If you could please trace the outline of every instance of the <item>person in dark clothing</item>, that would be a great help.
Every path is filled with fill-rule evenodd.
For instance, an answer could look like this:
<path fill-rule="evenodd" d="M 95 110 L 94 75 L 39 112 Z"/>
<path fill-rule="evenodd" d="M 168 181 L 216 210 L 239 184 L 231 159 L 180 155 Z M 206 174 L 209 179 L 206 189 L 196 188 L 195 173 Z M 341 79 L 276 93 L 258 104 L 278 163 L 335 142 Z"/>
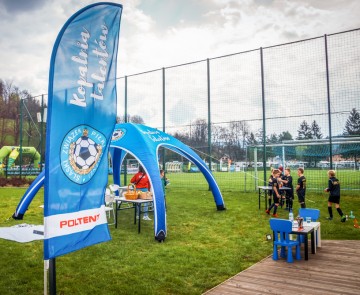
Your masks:
<path fill-rule="evenodd" d="M 306 208 L 305 200 L 306 188 L 306 179 L 304 175 L 304 169 L 300 167 L 297 171 L 299 177 L 298 180 L 296 188 L 296 191 L 301 208 Z"/>
<path fill-rule="evenodd" d="M 274 169 L 273 172 L 273 176 L 270 177 L 271 181 L 272 191 L 273 198 L 273 202 L 271 206 L 266 211 L 267 214 L 270 214 L 271 209 L 274 208 L 272 216 L 275 217 L 279 217 L 277 213 L 277 209 L 279 205 L 279 201 L 281 197 L 280 193 L 279 192 L 279 186 L 278 179 L 280 176 L 280 172 L 278 169 Z"/>
<path fill-rule="evenodd" d="M 289 190 L 287 190 L 285 191 L 286 195 L 286 210 L 288 210 L 292 209 L 293 205 L 294 194 L 293 189 L 293 182 L 290 168 L 287 167 L 285 170 L 284 175 L 281 180 L 281 183 L 282 181 L 284 187 L 287 187 L 291 189 Z"/>
<path fill-rule="evenodd" d="M 272 187 L 273 179 L 274 178 L 273 173 L 274 170 L 271 166 L 271 171 L 270 176 L 268 180 L 268 186 L 271 187 Z M 268 190 L 268 201 L 269 207 L 271 206 L 272 202 L 272 196 L 273 192 L 272 189 L 270 190 Z"/>
<path fill-rule="evenodd" d="M 327 174 L 329 178 L 328 183 L 328 187 L 323 191 L 328 192 L 329 192 L 328 205 L 328 209 L 329 215 L 328 220 L 333 220 L 332 205 L 334 202 L 337 211 L 341 218 L 341 222 L 345 222 L 346 221 L 346 217 L 343 213 L 340 207 L 340 182 L 335 176 L 335 171 L 333 170 L 329 170 Z"/>

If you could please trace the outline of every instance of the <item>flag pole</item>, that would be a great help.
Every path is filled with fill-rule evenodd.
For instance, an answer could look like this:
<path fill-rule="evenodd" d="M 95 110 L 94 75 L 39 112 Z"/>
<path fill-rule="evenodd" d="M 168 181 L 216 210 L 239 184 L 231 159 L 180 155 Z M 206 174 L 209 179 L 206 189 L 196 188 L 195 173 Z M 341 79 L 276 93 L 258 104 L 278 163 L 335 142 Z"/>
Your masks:
<path fill-rule="evenodd" d="M 49 287 L 50 295 L 56 295 L 56 271 L 55 258 L 51 258 L 49 261 Z"/>

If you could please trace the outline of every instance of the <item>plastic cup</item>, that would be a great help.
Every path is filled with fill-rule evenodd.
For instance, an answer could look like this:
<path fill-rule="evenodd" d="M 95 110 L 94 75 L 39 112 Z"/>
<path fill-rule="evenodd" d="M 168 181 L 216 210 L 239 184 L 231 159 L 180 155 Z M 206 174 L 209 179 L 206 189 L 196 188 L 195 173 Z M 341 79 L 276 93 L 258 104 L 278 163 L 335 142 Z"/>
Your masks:
<path fill-rule="evenodd" d="M 306 217 L 306 223 L 309 224 L 311 223 L 311 217 Z"/>

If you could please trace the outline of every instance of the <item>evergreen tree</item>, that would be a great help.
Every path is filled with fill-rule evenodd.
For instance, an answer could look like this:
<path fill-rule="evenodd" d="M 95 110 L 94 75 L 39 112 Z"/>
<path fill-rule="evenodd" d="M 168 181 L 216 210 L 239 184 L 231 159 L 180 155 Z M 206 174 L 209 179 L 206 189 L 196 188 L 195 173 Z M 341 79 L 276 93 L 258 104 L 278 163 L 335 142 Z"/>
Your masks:
<path fill-rule="evenodd" d="M 311 130 L 312 138 L 315 139 L 320 139 L 323 137 L 323 133 L 322 135 L 320 127 L 316 121 L 317 120 L 314 120 L 311 125 Z"/>
<path fill-rule="evenodd" d="M 300 125 L 300 126 L 298 130 L 298 135 L 296 139 L 301 140 L 312 139 L 312 132 L 311 128 L 308 123 L 304 120 Z"/>
<path fill-rule="evenodd" d="M 345 128 L 343 134 L 346 136 L 359 136 L 360 134 L 360 114 L 354 107 L 351 111 L 349 116 L 345 124 Z M 358 160 L 360 156 L 360 152 L 359 149 L 358 144 L 342 144 L 341 147 L 342 151 L 342 156 L 349 159 L 353 159 L 355 163 L 355 169 L 358 169 Z"/>
<path fill-rule="evenodd" d="M 350 113 L 345 125 L 344 135 L 352 136 L 356 135 L 360 135 L 360 113 L 355 109 L 357 108 L 353 108 Z"/>
<path fill-rule="evenodd" d="M 279 142 L 281 142 L 285 140 L 293 140 L 291 133 L 288 131 L 284 131 L 280 134 L 279 134 L 278 138 Z"/>

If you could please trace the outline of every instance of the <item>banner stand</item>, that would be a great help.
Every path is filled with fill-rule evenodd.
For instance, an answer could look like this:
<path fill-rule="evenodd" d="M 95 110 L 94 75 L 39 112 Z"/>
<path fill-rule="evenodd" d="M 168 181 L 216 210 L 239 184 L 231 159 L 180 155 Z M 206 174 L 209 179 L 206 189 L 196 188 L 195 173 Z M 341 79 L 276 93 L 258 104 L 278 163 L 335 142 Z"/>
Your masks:
<path fill-rule="evenodd" d="M 49 260 L 44 260 L 44 295 L 47 295 L 48 293 L 48 276 L 49 264 Z"/>
<path fill-rule="evenodd" d="M 49 294 L 52 295 L 56 295 L 56 271 L 55 258 L 50 258 L 52 259 L 49 259 Z"/>

